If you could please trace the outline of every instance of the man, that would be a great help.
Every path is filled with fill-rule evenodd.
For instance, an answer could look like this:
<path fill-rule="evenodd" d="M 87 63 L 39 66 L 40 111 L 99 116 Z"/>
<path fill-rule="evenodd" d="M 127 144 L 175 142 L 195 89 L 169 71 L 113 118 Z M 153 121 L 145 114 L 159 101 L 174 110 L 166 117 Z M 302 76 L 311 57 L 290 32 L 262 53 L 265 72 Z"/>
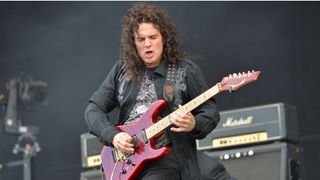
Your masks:
<path fill-rule="evenodd" d="M 114 125 L 129 124 L 137 122 L 142 115 L 154 101 L 161 99 L 165 99 L 170 102 L 169 106 L 160 114 L 164 117 L 182 105 L 193 99 L 208 89 L 207 85 L 199 67 L 194 63 L 186 59 L 187 57 L 181 49 L 181 44 L 178 39 L 175 27 L 166 13 L 156 6 L 137 3 L 133 6 L 123 18 L 123 28 L 121 40 L 121 55 L 120 60 L 114 66 L 102 84 L 89 100 L 88 106 L 85 112 L 85 117 L 91 133 L 97 136 L 101 142 L 108 146 L 112 146 L 119 150 L 130 154 L 134 153 L 133 138 L 125 132 L 119 132 Z M 161 159 L 150 162 L 142 171 L 137 179 L 150 180 L 158 180 L 162 179 L 171 180 L 189 180 L 201 179 L 200 170 L 198 166 L 195 139 L 204 137 L 215 128 L 219 120 L 219 114 L 214 99 L 211 98 L 207 101 L 192 111 L 186 114 L 178 113 L 172 116 L 170 120 L 173 125 L 158 139 L 155 145 L 156 149 L 165 146 L 172 148 L 172 152 Z M 173 84 L 173 89 L 167 88 L 168 80 L 168 64 L 172 64 L 176 69 Z M 119 110 L 119 117 L 115 124 L 110 121 L 108 117 L 108 113 L 117 107 Z M 173 92 L 173 96 L 169 95 Z"/>

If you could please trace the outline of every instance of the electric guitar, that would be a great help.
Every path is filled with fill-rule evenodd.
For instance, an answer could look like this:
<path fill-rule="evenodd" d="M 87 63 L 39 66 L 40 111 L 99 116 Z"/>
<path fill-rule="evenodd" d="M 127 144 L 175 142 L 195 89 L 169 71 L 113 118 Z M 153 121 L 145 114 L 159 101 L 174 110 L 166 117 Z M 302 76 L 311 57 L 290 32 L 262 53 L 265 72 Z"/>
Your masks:
<path fill-rule="evenodd" d="M 235 91 L 245 85 L 258 79 L 260 71 L 252 72 L 233 74 L 223 78 L 221 82 L 218 83 L 192 100 L 160 120 L 157 120 L 158 115 L 168 104 L 166 101 L 162 100 L 155 101 L 137 122 L 127 125 L 115 126 L 120 131 L 125 132 L 132 136 L 133 140 L 134 148 L 135 149 L 133 154 L 128 154 L 109 146 L 104 146 L 100 154 L 106 180 L 132 180 L 136 178 L 147 163 L 153 160 L 162 158 L 172 150 L 166 146 L 159 149 L 154 149 L 154 144 L 159 136 L 167 127 L 171 125 L 170 117 L 177 112 L 186 113 L 190 112 L 197 107 L 215 95 L 223 91 Z"/>

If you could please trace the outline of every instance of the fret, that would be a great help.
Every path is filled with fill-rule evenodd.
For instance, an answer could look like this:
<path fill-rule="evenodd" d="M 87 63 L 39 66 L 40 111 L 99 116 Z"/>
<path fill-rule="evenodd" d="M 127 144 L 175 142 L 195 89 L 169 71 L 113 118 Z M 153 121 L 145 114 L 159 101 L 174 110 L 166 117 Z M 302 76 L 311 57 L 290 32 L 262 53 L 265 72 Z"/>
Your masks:
<path fill-rule="evenodd" d="M 185 113 L 191 112 L 194 109 L 212 97 L 219 92 L 219 89 L 217 85 L 213 87 L 206 91 L 200 95 L 183 106 L 184 110 L 185 108 Z"/>
<path fill-rule="evenodd" d="M 170 120 L 167 115 L 166 117 L 160 120 L 145 130 L 146 132 L 147 138 L 149 139 L 156 135 L 162 131 L 171 124 L 170 121 Z"/>
<path fill-rule="evenodd" d="M 212 97 L 218 93 L 219 93 L 219 86 L 218 84 L 214 86 L 201 94 L 186 104 L 180 107 L 176 110 L 154 124 L 145 130 L 147 138 L 149 139 L 155 136 L 161 132 L 170 125 L 171 125 L 170 118 L 170 117 L 179 112 L 186 114 L 194 109 Z"/>

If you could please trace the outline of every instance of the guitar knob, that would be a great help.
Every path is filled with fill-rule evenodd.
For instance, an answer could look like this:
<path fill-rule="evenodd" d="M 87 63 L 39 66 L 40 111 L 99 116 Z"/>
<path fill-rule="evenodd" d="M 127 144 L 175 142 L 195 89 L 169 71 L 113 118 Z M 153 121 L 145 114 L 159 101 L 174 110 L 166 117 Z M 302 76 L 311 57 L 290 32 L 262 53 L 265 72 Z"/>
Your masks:
<path fill-rule="evenodd" d="M 122 169 L 121 172 L 121 174 L 126 174 L 127 170 L 126 172 L 126 169 Z"/>
<path fill-rule="evenodd" d="M 129 159 L 126 159 L 125 163 L 126 161 L 126 164 L 131 164 L 133 162 Z"/>

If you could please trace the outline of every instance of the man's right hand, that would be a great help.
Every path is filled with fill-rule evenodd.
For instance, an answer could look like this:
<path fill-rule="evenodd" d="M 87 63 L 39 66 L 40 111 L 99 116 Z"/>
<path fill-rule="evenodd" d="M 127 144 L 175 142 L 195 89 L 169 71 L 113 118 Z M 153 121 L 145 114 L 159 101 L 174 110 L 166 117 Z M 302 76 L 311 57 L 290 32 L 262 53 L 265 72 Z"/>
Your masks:
<path fill-rule="evenodd" d="M 132 154 L 134 153 L 133 142 L 132 144 L 133 139 L 130 135 L 124 132 L 119 132 L 119 133 L 115 135 L 112 142 L 115 148 L 123 152 L 130 153 L 128 154 Z"/>

